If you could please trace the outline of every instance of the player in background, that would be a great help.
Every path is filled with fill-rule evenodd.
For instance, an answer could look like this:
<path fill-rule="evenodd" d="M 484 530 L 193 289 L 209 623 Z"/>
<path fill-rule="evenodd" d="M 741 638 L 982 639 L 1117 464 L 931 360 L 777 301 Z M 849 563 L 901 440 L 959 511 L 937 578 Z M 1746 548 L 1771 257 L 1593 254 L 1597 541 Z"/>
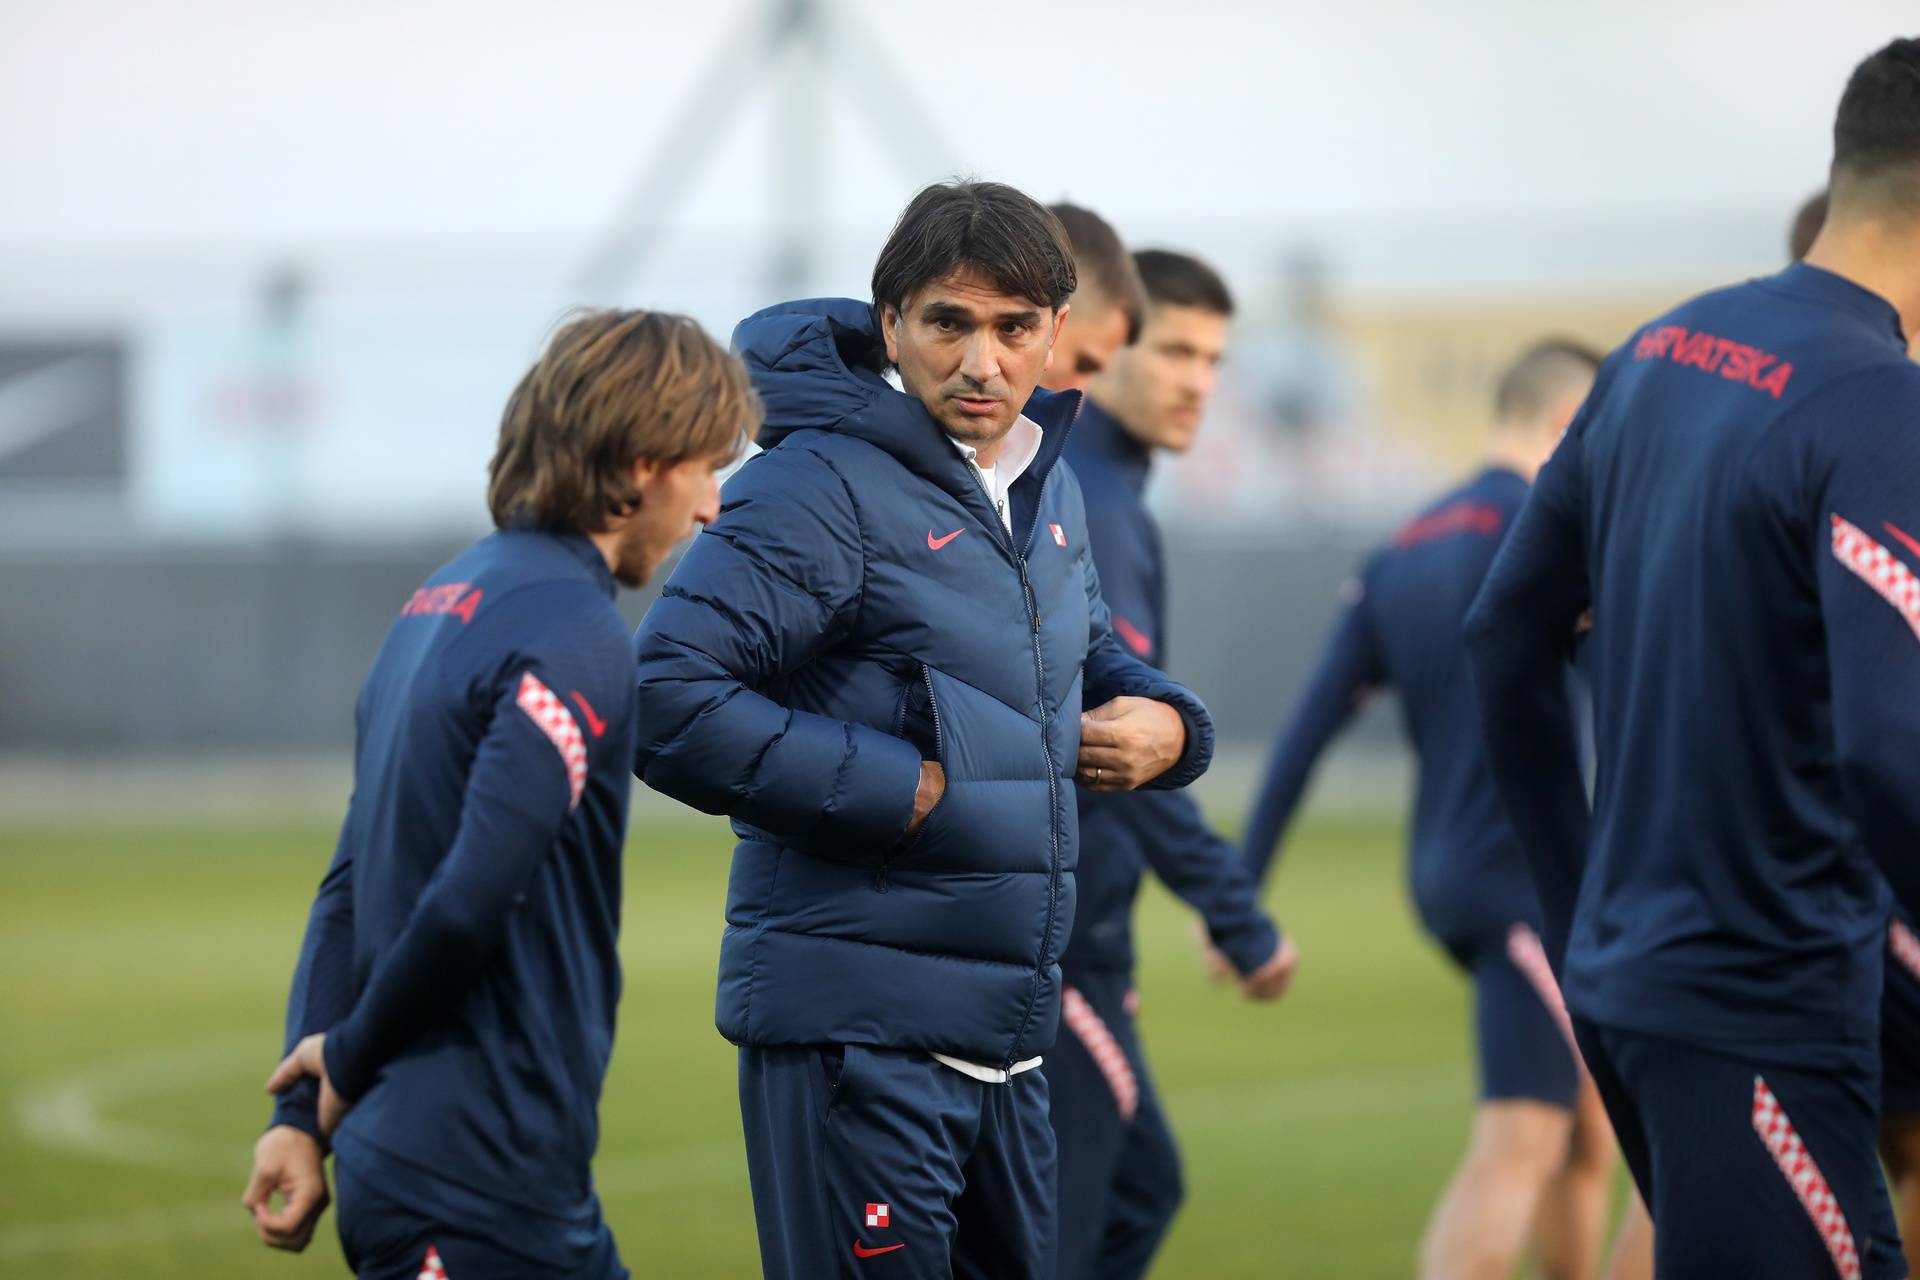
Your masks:
<path fill-rule="evenodd" d="M 244 1202 L 269 1246 L 304 1249 L 328 1200 L 322 1158 L 331 1142 L 341 1202 L 340 1235 L 348 1263 L 364 1280 L 625 1277 L 590 1177 L 599 1097 L 615 1030 L 621 867 L 636 726 L 629 640 L 613 601 L 616 584 L 639 587 L 678 541 L 718 514 L 717 472 L 739 453 L 759 414 L 743 368 L 686 317 L 639 311 L 592 312 L 563 326 L 509 398 L 490 470 L 488 504 L 498 529 L 437 571 L 400 611 L 357 701 L 354 791 L 336 850 L 313 907 L 287 1005 L 287 1057 L 269 1081 L 278 1096 L 273 1125 L 260 1140 Z"/>
<path fill-rule="evenodd" d="M 1920 370 L 1907 356 L 1908 336 L 1920 323 L 1920 40 L 1898 40 L 1863 61 L 1850 78 L 1836 114 L 1828 218 L 1804 261 L 1776 275 L 1704 294 L 1646 325 L 1607 360 L 1587 402 L 1542 472 L 1467 621 L 1489 762 L 1539 891 L 1548 940 L 1583 1053 L 1655 1223 L 1660 1275 L 1906 1276 L 1877 1156 L 1880 1017 L 1888 882 L 1909 908 L 1920 904 L 1920 789 L 1912 784 L 1920 740 Z M 1584 657 L 1594 693 L 1597 781 L 1590 812 L 1561 671 L 1573 628 L 1591 610 Z"/>
<path fill-rule="evenodd" d="M 1079 905 L 1062 966 L 1064 1032 L 1045 1066 L 1052 1096 L 1051 1120 L 1059 1143 L 1059 1280 L 1123 1280 L 1144 1275 L 1183 1198 L 1179 1153 L 1151 1079 L 1136 1024 L 1131 919 L 1143 872 L 1148 868 L 1203 916 L 1212 940 L 1238 970 L 1248 999 L 1274 999 L 1284 992 L 1294 969 L 1294 952 L 1257 904 L 1257 891 L 1234 847 L 1211 832 L 1192 797 L 1176 790 L 1108 795 L 1082 791 L 1079 797 L 1082 855 L 1078 871 Z M 1116 634 L 1142 661 L 1164 666 L 1166 632 L 1164 566 L 1158 529 L 1142 500 L 1155 452 L 1183 452 L 1192 445 L 1224 352 L 1233 302 L 1219 275 L 1192 257 L 1153 249 L 1133 256 L 1123 269 L 1109 257 L 1125 253 L 1110 231 L 1093 243 L 1075 235 L 1074 248 L 1084 278 L 1136 273 L 1144 282 L 1148 308 L 1137 341 L 1120 349 L 1094 378 L 1065 453 L 1085 493 L 1089 541 Z"/>
<path fill-rule="evenodd" d="M 1892 1183 L 1892 1192 L 1910 1271 L 1920 1272 L 1920 930 L 1912 916 L 1896 904 L 1887 925 L 1881 1017 L 1881 1111 L 1878 1134 L 1880 1156 Z M 1794 262 L 1806 258 L 1826 219 L 1828 196 L 1824 189 L 1803 203 L 1790 226 L 1789 255 Z M 1910 334 L 1910 351 L 1920 351 L 1920 333 Z"/>
<path fill-rule="evenodd" d="M 1468 1149 L 1434 1212 L 1423 1243 L 1419 1273 L 1425 1277 L 1509 1277 L 1530 1240 L 1545 1277 L 1590 1277 L 1599 1263 L 1615 1150 L 1599 1097 L 1582 1073 L 1562 1002 L 1541 950 L 1539 909 L 1526 867 L 1486 769 L 1460 625 L 1538 470 L 1590 389 L 1600 356 L 1576 343 L 1550 339 L 1526 349 L 1500 379 L 1495 396 L 1495 425 L 1484 466 L 1473 478 L 1435 500 L 1376 553 L 1346 589 L 1346 600 L 1312 680 L 1279 738 L 1253 808 L 1245 841 L 1252 873 L 1264 878 L 1320 755 L 1375 689 L 1397 690 L 1406 730 L 1418 757 L 1418 783 L 1410 842 L 1409 881 L 1421 923 L 1473 983 L 1480 1090 Z M 1617 1251 L 1619 1275 L 1646 1275 L 1643 1226 Z"/>
<path fill-rule="evenodd" d="M 1096 213 L 1064 201 L 1047 206 L 1064 227 L 1075 258 L 1078 285 L 1071 298 L 1074 322 L 1062 329 L 1042 385 L 1052 391 L 1085 390 L 1090 380 L 1107 368 L 1117 351 L 1137 340 L 1147 304 L 1137 269 L 1115 230 Z"/>

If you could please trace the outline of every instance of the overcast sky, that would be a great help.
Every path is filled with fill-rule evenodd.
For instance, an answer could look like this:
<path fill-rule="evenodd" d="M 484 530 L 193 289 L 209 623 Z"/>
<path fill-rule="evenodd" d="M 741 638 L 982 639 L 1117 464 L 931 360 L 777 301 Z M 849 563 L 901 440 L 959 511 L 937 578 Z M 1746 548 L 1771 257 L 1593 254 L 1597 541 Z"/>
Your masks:
<path fill-rule="evenodd" d="M 1268 3 L 1053 0 L 1017 5 L 828 0 L 890 64 L 895 90 L 860 56 L 808 71 L 828 85 L 815 170 L 828 223 L 882 227 L 918 182 L 960 168 L 1090 203 L 1124 225 L 1163 227 L 1194 219 L 1281 224 L 1545 216 L 1660 218 L 1758 210 L 1771 220 L 1823 179 L 1832 109 L 1849 67 L 1892 35 L 1920 33 L 1913 0 L 1692 0 Z M 140 0 L 0 0 L 0 257 L 190 246 L 325 245 L 374 240 L 488 241 L 539 237 L 576 251 L 605 230 L 681 102 L 759 3 L 548 0 L 538 5 L 436 0 L 314 4 Z M 796 196 L 775 191 L 776 122 L 805 107 L 765 72 L 739 82 L 739 118 L 709 154 L 678 215 L 683 227 L 757 228 Z M 874 118 L 910 119 L 904 95 L 938 118 L 949 146 L 898 164 Z"/>

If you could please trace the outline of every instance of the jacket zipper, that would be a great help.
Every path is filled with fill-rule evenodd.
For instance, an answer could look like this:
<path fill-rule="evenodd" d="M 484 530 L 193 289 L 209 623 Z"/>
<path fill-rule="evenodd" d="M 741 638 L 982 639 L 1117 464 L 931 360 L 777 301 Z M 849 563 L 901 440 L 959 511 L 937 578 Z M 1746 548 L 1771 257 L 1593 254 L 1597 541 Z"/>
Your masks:
<path fill-rule="evenodd" d="M 926 664 L 922 662 L 921 667 L 922 678 L 928 694 L 930 712 L 933 724 L 935 761 L 945 768 L 945 763 L 941 747 L 942 735 L 936 697 L 934 692 L 930 669 Z"/>
<path fill-rule="evenodd" d="M 912 840 L 890 852 L 877 869 L 872 888 L 881 893 L 889 892 L 891 863 L 918 845 L 925 835 L 925 822 Z M 929 709 L 933 724 L 934 739 L 933 748 L 935 761 L 945 768 L 945 763 L 941 749 L 942 735 L 936 697 L 933 688 L 930 669 L 925 663 L 920 663 L 921 678 L 928 695 Z M 906 712 L 905 698 L 896 716 L 896 737 L 904 730 Z M 936 810 L 944 800 L 944 795 L 935 805 Z M 931 821 L 931 810 L 926 821 Z"/>
<path fill-rule="evenodd" d="M 1046 761 L 1050 804 L 1048 819 L 1051 846 L 1048 907 L 1041 949 L 1035 969 L 1034 989 L 1021 1025 L 1002 1065 L 1003 1070 L 1011 1069 L 1038 998 L 1045 969 L 1050 959 L 1049 951 L 1057 913 L 1061 870 L 1058 813 L 1059 808 L 1057 771 L 1051 748 L 1041 635 L 1041 619 L 1035 592 L 1029 575 L 1026 556 L 1014 545 L 1011 533 L 999 519 L 999 511 L 976 463 L 968 457 L 968 468 L 987 501 L 1004 536 L 1003 540 L 1018 569 L 1023 589 L 1023 601 L 1029 614 L 1036 671 L 1037 695 L 1043 752 Z M 1038 510 L 1029 536 L 1029 551 L 1038 523 Z M 936 742 L 938 730 L 936 712 Z"/>

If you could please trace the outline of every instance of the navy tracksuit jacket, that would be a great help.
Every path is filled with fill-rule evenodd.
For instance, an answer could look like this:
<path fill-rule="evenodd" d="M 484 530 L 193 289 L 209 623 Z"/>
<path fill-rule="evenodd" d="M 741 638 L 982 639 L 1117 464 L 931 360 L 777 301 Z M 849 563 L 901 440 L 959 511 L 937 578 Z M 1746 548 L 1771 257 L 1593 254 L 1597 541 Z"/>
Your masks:
<path fill-rule="evenodd" d="M 1435 627 L 1455 627 L 1473 602 L 1493 558 L 1527 497 L 1528 483 L 1510 469 L 1488 468 L 1433 502 L 1368 559 L 1355 583 L 1294 717 L 1277 740 L 1243 838 L 1254 875 L 1264 879 L 1322 751 L 1375 689 L 1391 686 L 1398 694 L 1406 730 L 1419 760 L 1408 868 L 1411 895 L 1424 927 L 1461 959 L 1489 944 L 1503 945 L 1508 927 L 1518 921 L 1539 929 L 1538 902 L 1481 748 L 1479 718 L 1463 645 L 1436 638 Z"/>
<path fill-rule="evenodd" d="M 1089 971 L 1132 972 L 1132 916 L 1143 873 L 1148 869 L 1203 916 L 1213 942 L 1243 973 L 1256 969 L 1272 957 L 1279 941 L 1273 924 L 1258 905 L 1255 887 L 1240 865 L 1238 851 L 1208 828 L 1193 797 L 1175 790 L 1113 794 L 1081 792 L 1079 800 L 1082 857 L 1079 875 L 1079 907 L 1063 964 L 1069 977 Z M 1165 668 L 1167 636 L 1163 555 L 1158 529 L 1142 500 L 1152 457 L 1111 415 L 1090 399 L 1076 424 L 1065 455 L 1084 493 L 1090 546 L 1117 637 L 1141 660 Z"/>
<path fill-rule="evenodd" d="M 333 1138 L 342 1185 L 341 1230 L 349 1259 L 364 1276 L 417 1275 L 433 1246 L 452 1275 L 623 1275 L 600 1215 L 589 1166 L 598 1139 L 597 1104 L 613 1040 L 620 974 L 616 948 L 635 712 L 626 627 L 613 606 L 614 583 L 602 554 L 584 537 L 512 529 L 487 537 L 442 568 L 402 608 L 358 697 L 353 795 L 333 860 L 314 904 L 288 1002 L 286 1043 L 323 1030 L 329 1078 L 354 1106 Z M 279 1100 L 274 1119 L 316 1134 L 316 1083 L 308 1079 Z"/>
<path fill-rule="evenodd" d="M 1700 297 L 1648 325 L 1607 360 L 1592 394 L 1545 468 L 1468 621 L 1491 764 L 1540 887 L 1551 956 L 1563 958 L 1568 1007 L 1596 1021 L 1699 1043 L 1752 1045 L 1808 1064 L 1856 1057 L 1874 1038 L 1887 898 L 1875 862 L 1910 906 L 1920 906 L 1920 791 L 1912 787 L 1909 748 L 1920 748 L 1920 368 L 1909 360 L 1892 306 L 1836 275 L 1799 263 L 1776 276 Z M 1594 619 L 1584 650 L 1593 690 L 1598 771 L 1590 823 L 1564 697 L 1538 676 L 1587 607 Z"/>

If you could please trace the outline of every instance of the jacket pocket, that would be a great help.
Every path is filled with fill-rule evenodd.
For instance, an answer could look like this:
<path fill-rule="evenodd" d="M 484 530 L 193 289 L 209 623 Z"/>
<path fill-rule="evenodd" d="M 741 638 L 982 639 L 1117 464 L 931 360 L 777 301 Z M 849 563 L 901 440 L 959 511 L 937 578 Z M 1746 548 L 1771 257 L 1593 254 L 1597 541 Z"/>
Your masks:
<path fill-rule="evenodd" d="M 925 663 L 916 663 L 911 677 L 902 687 L 900 704 L 896 716 L 896 734 L 919 750 L 923 760 L 939 761 L 945 768 L 945 760 L 941 753 L 941 726 L 930 671 Z"/>
<path fill-rule="evenodd" d="M 925 663 L 917 663 L 913 678 L 903 687 L 900 706 L 896 714 L 896 734 L 917 749 L 923 759 L 940 763 L 947 787 L 952 783 L 942 751 L 942 732 L 939 709 L 929 669 Z M 871 886 L 877 891 L 888 892 L 889 874 L 896 863 L 921 845 L 946 806 L 945 789 L 915 834 L 896 845 L 878 867 Z"/>
<path fill-rule="evenodd" d="M 805 1066 L 812 1085 L 809 1101 L 810 1108 L 816 1120 L 823 1123 L 840 1100 L 848 1064 L 846 1058 L 850 1047 L 835 1043 L 826 1043 L 798 1050 L 805 1056 Z"/>

